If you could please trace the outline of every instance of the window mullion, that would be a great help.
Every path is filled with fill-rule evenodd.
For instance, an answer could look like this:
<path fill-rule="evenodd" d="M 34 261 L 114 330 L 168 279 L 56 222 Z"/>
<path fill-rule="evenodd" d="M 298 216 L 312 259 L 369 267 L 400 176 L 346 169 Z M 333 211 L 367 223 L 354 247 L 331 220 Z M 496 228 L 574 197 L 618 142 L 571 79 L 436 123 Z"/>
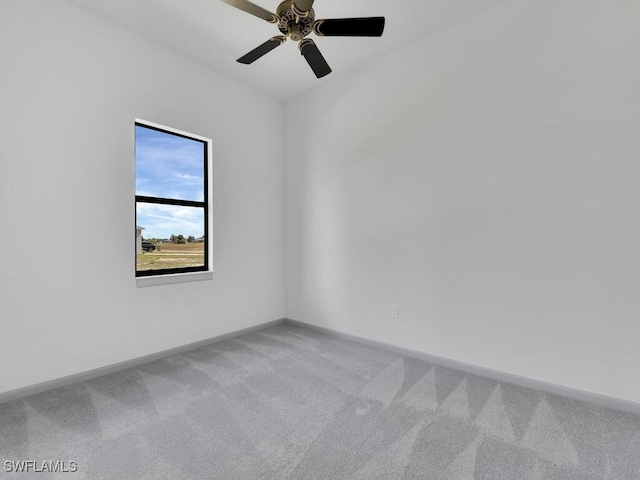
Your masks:
<path fill-rule="evenodd" d="M 201 201 L 197 201 L 177 199 L 158 197 L 144 196 L 136 195 L 136 201 L 138 202 L 160 204 L 164 204 L 181 206 L 200 207 L 206 207 L 206 202 Z"/>

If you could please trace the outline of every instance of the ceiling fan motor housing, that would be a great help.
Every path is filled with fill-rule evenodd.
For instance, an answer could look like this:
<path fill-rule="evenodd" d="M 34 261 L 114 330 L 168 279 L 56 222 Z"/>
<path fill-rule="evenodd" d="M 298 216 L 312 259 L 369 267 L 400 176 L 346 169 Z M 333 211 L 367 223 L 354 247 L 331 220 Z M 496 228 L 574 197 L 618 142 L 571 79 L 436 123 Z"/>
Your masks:
<path fill-rule="evenodd" d="M 315 20 L 315 13 L 313 9 L 306 13 L 306 16 L 301 16 L 294 11 L 292 7 L 292 0 L 284 1 L 279 5 L 276 13 L 280 19 L 278 23 L 278 27 L 282 34 L 289 37 L 292 41 L 299 41 L 312 32 Z"/>

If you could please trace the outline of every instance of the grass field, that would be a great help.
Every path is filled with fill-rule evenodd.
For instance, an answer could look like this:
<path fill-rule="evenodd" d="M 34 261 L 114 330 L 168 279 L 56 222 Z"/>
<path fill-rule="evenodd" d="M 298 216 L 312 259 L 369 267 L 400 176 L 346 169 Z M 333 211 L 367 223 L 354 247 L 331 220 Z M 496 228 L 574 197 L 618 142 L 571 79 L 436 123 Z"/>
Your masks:
<path fill-rule="evenodd" d="M 170 243 L 164 244 L 159 244 L 160 252 L 179 252 L 192 253 L 196 252 L 200 253 L 204 253 L 204 243 L 196 243 L 174 244 Z"/>
<path fill-rule="evenodd" d="M 204 243 L 188 243 L 184 244 L 160 244 L 160 251 L 148 252 L 137 254 L 136 258 L 137 270 L 154 270 L 159 269 L 188 267 L 204 265 Z"/>

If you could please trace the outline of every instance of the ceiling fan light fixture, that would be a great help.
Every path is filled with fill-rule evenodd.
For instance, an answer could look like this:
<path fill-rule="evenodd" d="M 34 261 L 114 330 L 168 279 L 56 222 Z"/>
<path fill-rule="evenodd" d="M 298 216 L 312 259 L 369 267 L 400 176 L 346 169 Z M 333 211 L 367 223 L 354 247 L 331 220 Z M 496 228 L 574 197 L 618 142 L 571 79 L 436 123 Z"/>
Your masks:
<path fill-rule="evenodd" d="M 292 10 L 292 2 L 287 0 L 281 3 L 277 9 L 277 14 L 280 19 L 278 26 L 281 33 L 294 41 L 299 41 L 311 33 L 312 33 L 315 20 L 315 13 L 312 8 L 305 17 L 300 17 Z"/>
<path fill-rule="evenodd" d="M 385 17 L 370 17 L 315 20 L 315 13 L 313 9 L 314 0 L 285 0 L 281 2 L 274 14 L 248 0 L 220 0 L 226 3 L 271 23 L 276 23 L 282 35 L 272 38 L 237 60 L 241 64 L 251 64 L 283 43 L 288 38 L 299 43 L 299 48 L 302 54 L 317 77 L 321 78 L 331 73 L 331 69 L 312 39 L 305 38 L 310 34 L 314 33 L 319 36 L 358 37 L 380 37 L 384 31 Z"/>

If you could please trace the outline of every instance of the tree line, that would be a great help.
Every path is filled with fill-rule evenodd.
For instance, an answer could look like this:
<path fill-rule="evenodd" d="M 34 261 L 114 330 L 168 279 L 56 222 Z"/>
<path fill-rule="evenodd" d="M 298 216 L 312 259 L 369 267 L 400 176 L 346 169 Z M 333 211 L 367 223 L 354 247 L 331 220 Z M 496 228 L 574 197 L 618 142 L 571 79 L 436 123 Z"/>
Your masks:
<path fill-rule="evenodd" d="M 168 240 L 170 243 L 177 244 L 195 243 L 197 242 L 196 238 L 192 235 L 186 237 L 181 234 L 178 235 L 172 234 Z M 167 239 L 162 239 L 152 238 L 146 239 L 142 236 L 142 240 L 149 241 L 155 244 L 159 243 L 166 242 Z"/>
<path fill-rule="evenodd" d="M 194 243 L 195 241 L 195 237 L 191 235 L 186 238 L 181 234 L 177 235 L 173 234 L 169 237 L 170 242 L 176 244 Z"/>

